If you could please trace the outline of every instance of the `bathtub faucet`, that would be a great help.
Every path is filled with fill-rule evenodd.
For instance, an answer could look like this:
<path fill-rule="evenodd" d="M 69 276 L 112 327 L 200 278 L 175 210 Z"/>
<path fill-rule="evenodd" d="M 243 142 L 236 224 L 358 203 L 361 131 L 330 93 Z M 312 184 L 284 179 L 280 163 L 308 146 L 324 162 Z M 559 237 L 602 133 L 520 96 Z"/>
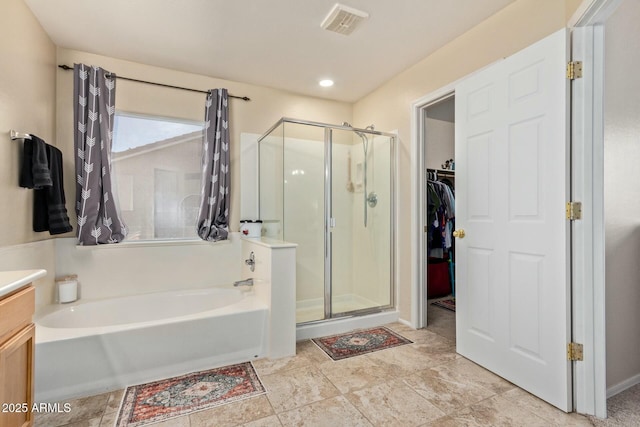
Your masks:
<path fill-rule="evenodd" d="M 234 282 L 234 286 L 236 287 L 241 286 L 253 286 L 253 278 L 249 278 L 247 279 Z"/>

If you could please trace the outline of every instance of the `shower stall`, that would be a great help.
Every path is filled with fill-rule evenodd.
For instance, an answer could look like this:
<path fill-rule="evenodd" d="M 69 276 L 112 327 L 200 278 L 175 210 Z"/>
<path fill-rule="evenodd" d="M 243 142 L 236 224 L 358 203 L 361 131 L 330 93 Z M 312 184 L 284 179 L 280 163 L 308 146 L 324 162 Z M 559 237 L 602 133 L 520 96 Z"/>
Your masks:
<path fill-rule="evenodd" d="M 298 325 L 384 311 L 394 308 L 395 283 L 394 278 L 395 253 L 394 248 L 395 220 L 394 215 L 395 135 L 376 131 L 370 126 L 365 129 L 355 129 L 348 124 L 336 125 L 286 118 L 282 118 L 259 139 L 259 210 L 266 236 L 297 243 L 296 284 L 296 316 Z"/>

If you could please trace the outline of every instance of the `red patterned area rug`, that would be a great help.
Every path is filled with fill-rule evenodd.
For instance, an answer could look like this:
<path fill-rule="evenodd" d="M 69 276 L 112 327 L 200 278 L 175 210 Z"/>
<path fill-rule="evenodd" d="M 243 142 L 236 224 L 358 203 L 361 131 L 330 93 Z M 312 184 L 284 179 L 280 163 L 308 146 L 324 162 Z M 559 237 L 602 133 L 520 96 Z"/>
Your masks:
<path fill-rule="evenodd" d="M 430 304 L 447 309 L 451 311 L 456 311 L 455 299 L 444 299 L 442 300 L 436 301 Z"/>
<path fill-rule="evenodd" d="M 128 387 L 125 392 L 116 423 L 116 427 L 136 427 L 149 425 L 180 416 L 263 394 L 266 392 L 251 363 L 247 362 L 239 364 L 198 372 L 164 380 Z"/>
<path fill-rule="evenodd" d="M 364 354 L 412 343 L 411 341 L 385 327 L 380 327 L 363 330 L 355 331 L 349 333 L 320 338 L 311 340 L 330 357 L 335 361 Z"/>

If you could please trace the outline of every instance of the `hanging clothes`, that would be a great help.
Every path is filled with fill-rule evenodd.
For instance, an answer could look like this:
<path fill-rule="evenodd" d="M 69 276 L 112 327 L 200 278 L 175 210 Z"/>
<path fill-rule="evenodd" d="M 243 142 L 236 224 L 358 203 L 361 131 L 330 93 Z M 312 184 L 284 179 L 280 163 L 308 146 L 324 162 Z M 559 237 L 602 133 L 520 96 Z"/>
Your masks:
<path fill-rule="evenodd" d="M 449 258 L 445 252 L 451 249 L 453 244 L 452 234 L 454 226 L 455 214 L 455 196 L 449 179 L 447 183 L 437 180 L 428 179 L 427 184 L 427 191 L 428 195 L 427 202 L 427 221 L 429 225 L 428 240 L 428 250 L 429 256 L 440 258 Z"/>
<path fill-rule="evenodd" d="M 454 266 L 455 250 L 455 239 L 453 239 L 453 231 L 455 227 L 455 195 L 452 174 L 438 178 L 438 173 L 434 171 L 428 171 L 427 190 L 427 221 L 428 227 L 427 242 L 428 270 L 427 268 L 428 297 L 443 295 L 450 293 L 454 294 L 455 270 Z M 441 280 L 445 277 L 446 283 Z"/>

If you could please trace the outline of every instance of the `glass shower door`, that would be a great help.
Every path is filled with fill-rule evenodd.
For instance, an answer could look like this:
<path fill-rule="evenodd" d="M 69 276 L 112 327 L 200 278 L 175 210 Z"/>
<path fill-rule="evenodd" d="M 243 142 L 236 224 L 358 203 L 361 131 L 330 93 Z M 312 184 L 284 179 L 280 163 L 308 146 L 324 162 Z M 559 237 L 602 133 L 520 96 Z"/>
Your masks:
<path fill-rule="evenodd" d="M 284 122 L 283 175 L 283 240 L 297 243 L 296 284 L 296 322 L 301 323 L 325 319 L 325 196 L 325 133 L 324 128 L 295 123 Z"/>
<path fill-rule="evenodd" d="M 392 136 L 320 123 L 283 119 L 260 138 L 260 181 L 259 185 L 260 215 L 266 236 L 297 243 L 296 258 L 296 320 L 298 324 L 327 320 L 348 315 L 358 315 L 393 307 L 393 235 L 393 153 L 395 141 Z"/>
<path fill-rule="evenodd" d="M 331 308 L 332 318 L 356 311 L 374 310 L 392 305 L 392 294 L 391 205 L 392 142 L 390 137 L 334 128 L 330 135 L 330 185 L 331 191 L 329 220 L 330 240 Z"/>

